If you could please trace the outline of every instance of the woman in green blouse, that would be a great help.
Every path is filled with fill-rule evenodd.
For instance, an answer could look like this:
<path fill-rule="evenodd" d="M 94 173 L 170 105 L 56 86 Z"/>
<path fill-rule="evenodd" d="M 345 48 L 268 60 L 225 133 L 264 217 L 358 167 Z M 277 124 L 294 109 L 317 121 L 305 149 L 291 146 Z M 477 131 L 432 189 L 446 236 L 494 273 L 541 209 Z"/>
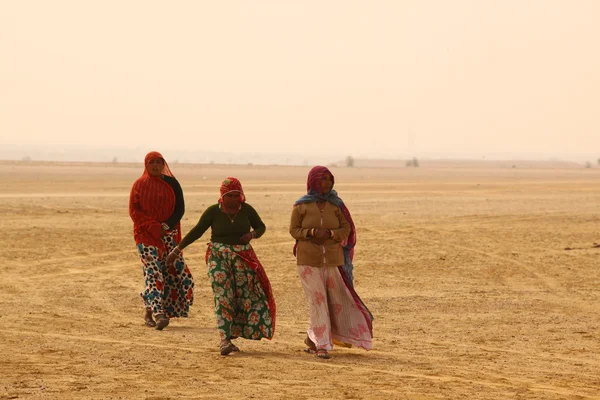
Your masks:
<path fill-rule="evenodd" d="M 211 227 L 211 239 L 206 254 L 206 261 L 214 295 L 214 304 L 218 330 L 220 337 L 220 355 L 226 355 L 240 349 L 230 341 L 239 337 L 256 340 L 263 338 L 271 339 L 274 333 L 276 308 L 268 278 L 250 243 L 254 239 L 260 238 L 267 229 L 254 208 L 245 202 L 245 197 L 240 181 L 230 176 L 221 184 L 219 201 L 205 210 L 196 226 L 187 234 L 168 256 L 167 263 L 171 263 L 177 259 L 183 249 L 201 237 L 207 229 Z"/>

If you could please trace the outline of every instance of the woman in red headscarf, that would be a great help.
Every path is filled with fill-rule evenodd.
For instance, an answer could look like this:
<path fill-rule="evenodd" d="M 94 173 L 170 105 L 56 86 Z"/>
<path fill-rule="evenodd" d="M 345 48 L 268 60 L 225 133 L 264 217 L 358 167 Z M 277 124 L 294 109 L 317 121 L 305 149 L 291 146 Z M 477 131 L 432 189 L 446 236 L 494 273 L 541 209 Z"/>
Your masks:
<path fill-rule="evenodd" d="M 129 213 L 134 225 L 134 237 L 143 266 L 145 281 L 145 289 L 141 294 L 146 308 L 145 321 L 146 325 L 161 330 L 168 325 L 170 317 L 187 317 L 190 306 L 193 302 L 193 278 L 181 254 L 170 267 L 165 264 L 167 255 L 181 241 L 180 222 L 185 210 L 183 194 L 180 185 L 173 175 L 162 155 L 154 151 L 147 154 L 145 158 L 145 169 L 143 175 L 134 182 L 130 195 L 129 206 Z"/>
<path fill-rule="evenodd" d="M 356 240 L 355 227 L 349 210 L 333 189 L 334 177 L 326 167 L 316 166 L 309 172 L 307 184 L 307 194 L 299 198 L 293 206 L 289 232 L 296 241 L 293 252 L 297 259 L 297 270 L 307 298 L 309 302 L 310 324 L 304 343 L 309 347 L 305 350 L 322 358 L 330 358 L 328 351 L 333 349 L 333 343 L 346 347 L 356 346 L 369 350 L 372 345 L 372 315 L 357 294 L 353 286 L 352 262 Z"/>
<path fill-rule="evenodd" d="M 226 355 L 240 349 L 230 341 L 239 337 L 255 340 L 263 338 L 272 339 L 275 328 L 276 307 L 270 284 L 266 274 L 251 245 L 251 240 L 260 238 L 267 228 L 254 208 L 247 203 L 240 181 L 230 176 L 221 185 L 219 202 L 207 208 L 200 218 L 198 223 L 169 255 L 167 259 L 168 264 L 177 259 L 183 249 L 201 237 L 207 229 L 211 227 L 211 239 L 206 254 L 206 262 L 214 296 L 214 307 L 220 339 L 220 355 Z"/>

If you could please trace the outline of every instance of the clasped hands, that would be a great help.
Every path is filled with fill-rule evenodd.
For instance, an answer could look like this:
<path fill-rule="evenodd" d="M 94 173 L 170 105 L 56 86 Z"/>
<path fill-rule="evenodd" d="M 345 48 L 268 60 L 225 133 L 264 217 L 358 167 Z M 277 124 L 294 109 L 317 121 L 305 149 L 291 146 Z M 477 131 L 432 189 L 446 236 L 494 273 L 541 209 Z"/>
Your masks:
<path fill-rule="evenodd" d="M 315 228 L 310 230 L 311 238 L 312 242 L 316 244 L 321 245 L 328 239 L 332 238 L 333 234 L 331 230 L 323 228 Z"/>

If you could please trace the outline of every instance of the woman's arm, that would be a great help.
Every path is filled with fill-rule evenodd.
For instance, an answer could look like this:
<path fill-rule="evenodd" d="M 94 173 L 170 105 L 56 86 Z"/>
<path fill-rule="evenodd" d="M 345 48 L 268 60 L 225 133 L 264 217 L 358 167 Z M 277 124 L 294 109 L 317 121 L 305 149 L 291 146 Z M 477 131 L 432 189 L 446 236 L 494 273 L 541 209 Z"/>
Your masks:
<path fill-rule="evenodd" d="M 252 235 L 253 238 L 259 238 L 266 232 L 266 227 L 264 223 L 257 212 L 253 207 L 246 203 L 249 208 L 249 218 L 251 226 L 253 230 Z"/>
<path fill-rule="evenodd" d="M 203 213 L 195 227 L 190 230 L 176 247 L 180 250 L 182 250 L 186 247 L 194 242 L 201 237 L 212 224 L 214 217 L 214 213 L 215 207 L 209 207 Z"/>
<path fill-rule="evenodd" d="M 341 242 L 348 238 L 351 230 L 351 226 L 350 224 L 340 209 L 336 211 L 339 222 L 339 228 L 335 229 L 330 229 L 333 233 L 332 239 L 338 242 Z"/>
<path fill-rule="evenodd" d="M 297 240 L 305 240 L 310 237 L 311 229 L 302 228 L 302 222 L 304 217 L 303 213 L 301 213 L 300 209 L 300 205 L 294 206 L 292 211 L 289 231 L 292 237 Z"/>
<path fill-rule="evenodd" d="M 172 214 L 165 222 L 168 225 L 169 229 L 173 229 L 179 223 L 185 212 L 185 205 L 183 193 L 182 189 L 178 181 L 174 178 L 169 176 L 165 176 L 164 179 L 171 187 L 173 189 L 176 199 L 175 208 Z"/>

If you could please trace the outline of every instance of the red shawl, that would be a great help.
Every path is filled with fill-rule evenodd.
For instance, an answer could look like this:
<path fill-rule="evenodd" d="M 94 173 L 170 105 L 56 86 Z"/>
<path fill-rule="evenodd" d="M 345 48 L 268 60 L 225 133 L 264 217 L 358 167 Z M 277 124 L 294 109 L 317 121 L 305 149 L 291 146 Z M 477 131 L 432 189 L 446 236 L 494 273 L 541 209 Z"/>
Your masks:
<path fill-rule="evenodd" d="M 158 158 L 163 159 L 164 165 L 162 172 L 163 175 L 174 177 L 166 162 L 160 153 L 154 151 L 147 154 L 145 158 L 145 169 L 143 175 L 134 182 L 130 195 L 129 208 L 129 213 L 134 225 L 134 237 L 136 244 L 143 244 L 149 246 L 154 246 L 158 248 L 160 257 L 166 249 L 161 237 L 162 230 L 161 223 L 166 221 L 174 212 L 176 200 L 175 194 L 171 186 L 160 177 L 155 177 L 149 174 L 148 167 L 150 161 Z M 178 230 L 176 238 L 178 244 L 181 239 L 181 234 L 180 223 L 176 227 L 170 227 Z"/>

